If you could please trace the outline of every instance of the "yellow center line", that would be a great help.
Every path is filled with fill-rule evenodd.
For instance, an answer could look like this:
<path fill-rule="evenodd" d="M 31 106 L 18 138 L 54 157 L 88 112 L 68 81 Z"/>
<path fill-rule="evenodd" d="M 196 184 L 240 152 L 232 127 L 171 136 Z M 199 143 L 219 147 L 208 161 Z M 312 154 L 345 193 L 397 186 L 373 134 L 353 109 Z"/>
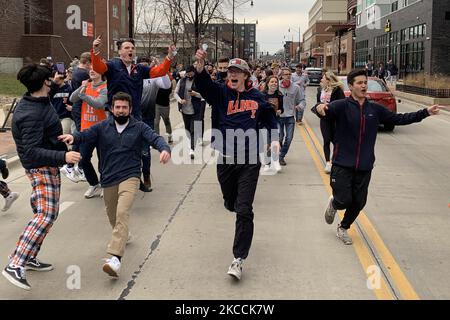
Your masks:
<path fill-rule="evenodd" d="M 420 298 L 403 272 L 400 267 L 371 222 L 370 221 L 364 211 L 361 211 L 358 217 L 358 221 L 361 227 L 365 232 L 374 246 L 382 262 L 388 271 L 395 285 L 403 299 L 412 300 L 419 300 Z M 301 132 L 304 139 L 308 140 L 307 145 L 309 141 L 305 132 L 307 131 L 321 156 L 324 158 L 322 146 L 314 133 L 307 123 L 304 120 L 305 127 Z M 329 176 L 324 173 L 322 167 L 322 162 L 318 159 L 317 160 L 316 165 L 325 184 L 329 194 L 333 194 L 329 183 Z M 311 146 L 310 152 L 313 158 L 318 158 L 312 147 Z M 368 254 L 370 252 L 366 249 Z M 363 265 L 367 269 L 366 266 Z"/>
<path fill-rule="evenodd" d="M 369 270 L 371 266 L 377 265 L 374 260 L 362 238 L 360 234 L 356 229 L 357 228 L 353 228 L 348 230 L 349 235 L 352 237 L 353 243 L 353 247 L 356 252 L 360 262 L 364 270 Z M 328 193 L 331 194 L 332 192 L 331 188 L 329 185 L 329 176 L 323 172 L 323 167 L 322 162 L 317 155 L 305 131 L 305 129 L 300 126 L 298 126 L 303 139 L 306 146 L 319 172 Z M 372 289 L 377 299 L 384 300 L 394 300 L 394 297 L 385 280 L 383 277 L 381 277 L 379 286 Z M 343 218 L 343 212 L 339 211 L 338 213 L 341 218 Z M 305 123 L 304 119 L 302 123 Z"/>

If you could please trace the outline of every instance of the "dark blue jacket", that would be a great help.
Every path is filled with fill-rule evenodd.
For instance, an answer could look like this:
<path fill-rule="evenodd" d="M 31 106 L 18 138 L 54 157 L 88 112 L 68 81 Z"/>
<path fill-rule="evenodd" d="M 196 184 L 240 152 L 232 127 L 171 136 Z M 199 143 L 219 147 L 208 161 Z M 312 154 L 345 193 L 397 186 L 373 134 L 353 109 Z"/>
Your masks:
<path fill-rule="evenodd" d="M 116 185 L 130 178 L 134 177 L 139 178 L 141 174 L 141 152 L 144 143 L 148 143 L 160 152 L 165 151 L 170 152 L 170 148 L 162 137 L 158 135 L 146 124 L 131 117 L 129 123 L 123 132 L 119 135 L 113 116 L 99 123 L 80 133 L 74 133 L 75 143 L 82 142 L 95 143 L 96 147 L 99 152 L 99 156 L 101 179 L 101 183 L 102 187 L 108 187 Z"/>
<path fill-rule="evenodd" d="M 212 112 L 218 117 L 212 121 L 213 129 L 219 130 L 223 139 L 223 143 L 219 144 L 216 136 L 213 147 L 225 155 L 236 158 L 242 156 L 238 154 L 239 148 L 244 146 L 238 144 L 235 138 L 231 141 L 227 141 L 227 130 L 235 131 L 241 129 L 245 132 L 252 129 L 257 131 L 261 129 L 260 125 L 270 130 L 277 130 L 277 122 L 275 112 L 273 108 L 265 99 L 262 93 L 257 90 L 252 88 L 243 92 L 238 92 L 230 88 L 226 85 L 212 81 L 210 76 L 204 69 L 203 72 L 195 74 L 195 83 L 198 91 L 212 107 Z M 245 159 L 248 160 L 248 156 L 259 152 L 259 138 L 257 144 L 251 145 L 251 141 L 245 141 Z M 229 151 L 232 146 L 234 150 L 234 155 Z M 276 141 L 279 138 L 274 137 Z"/>
<path fill-rule="evenodd" d="M 143 80 L 150 78 L 150 68 L 139 64 L 133 64 L 131 67 L 131 74 L 129 74 L 125 65 L 120 58 L 114 58 L 107 62 L 106 62 L 108 69 L 105 74 L 107 78 L 108 90 L 108 108 L 112 105 L 112 96 L 118 92 L 124 92 L 129 94 L 132 98 L 132 115 L 138 120 L 142 120 L 141 107 L 140 109 L 143 86 Z"/>
<path fill-rule="evenodd" d="M 423 109 L 416 112 L 401 114 L 397 114 L 392 112 L 385 107 L 376 103 L 370 102 L 366 99 L 362 107 L 361 105 L 351 97 L 330 103 L 326 112 L 326 117 L 336 123 L 333 158 L 333 164 L 357 170 L 366 171 L 372 171 L 375 160 L 374 150 L 379 124 L 402 125 L 406 125 L 421 121 L 425 118 L 429 116 L 427 109 Z"/>
<path fill-rule="evenodd" d="M 17 152 L 23 167 L 26 169 L 33 169 L 46 166 L 53 167 L 61 166 L 66 163 L 65 156 L 67 149 L 66 145 L 57 138 L 63 133 L 61 123 L 55 110 L 51 104 L 49 97 L 34 98 L 27 93 L 20 101 L 17 106 L 13 115 L 12 124 L 12 133 L 16 146 Z"/>

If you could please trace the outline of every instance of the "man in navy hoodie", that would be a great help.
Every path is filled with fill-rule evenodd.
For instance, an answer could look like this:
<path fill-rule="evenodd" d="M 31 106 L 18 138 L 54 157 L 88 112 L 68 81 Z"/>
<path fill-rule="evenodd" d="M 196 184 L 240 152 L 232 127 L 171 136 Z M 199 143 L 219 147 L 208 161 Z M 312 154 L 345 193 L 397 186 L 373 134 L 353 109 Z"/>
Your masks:
<path fill-rule="evenodd" d="M 352 240 L 347 231 L 350 227 L 366 204 L 368 188 L 375 159 L 374 150 L 378 128 L 378 124 L 401 125 L 406 125 L 421 121 L 431 115 L 438 115 L 440 107 L 436 105 L 414 112 L 402 114 L 395 114 L 383 106 L 369 101 L 366 97 L 368 86 L 368 77 L 365 69 L 351 71 L 346 78 L 352 95 L 345 99 L 335 101 L 328 105 L 322 103 L 312 108 L 319 117 L 325 117 L 336 123 L 332 168 L 330 176 L 330 184 L 333 190 L 333 194 L 330 198 L 325 213 L 325 219 L 328 224 L 332 224 L 337 210 L 346 210 L 344 217 L 337 229 L 337 237 L 342 240 L 345 245 L 352 245 Z"/>
<path fill-rule="evenodd" d="M 228 270 L 228 274 L 239 280 L 242 274 L 242 265 L 244 260 L 248 255 L 252 241 L 254 225 L 253 203 L 260 171 L 258 139 L 255 143 L 251 143 L 251 136 L 258 135 L 260 122 L 270 130 L 277 130 L 276 116 L 273 108 L 259 91 L 253 88 L 250 79 L 250 70 L 246 61 L 236 58 L 229 62 L 228 69 L 227 84 L 221 84 L 213 81 L 205 69 L 206 51 L 198 50 L 196 56 L 198 60 L 196 68 L 195 83 L 199 92 L 213 108 L 212 112 L 216 112 L 218 119 L 212 123 L 215 137 L 213 147 L 221 153 L 217 166 L 217 174 L 223 195 L 225 208 L 232 212 L 236 212 L 236 224 L 233 251 L 234 259 Z M 273 134 L 272 138 L 274 147 L 279 149 L 278 135 Z M 240 132 L 247 137 L 243 140 L 238 138 Z"/>

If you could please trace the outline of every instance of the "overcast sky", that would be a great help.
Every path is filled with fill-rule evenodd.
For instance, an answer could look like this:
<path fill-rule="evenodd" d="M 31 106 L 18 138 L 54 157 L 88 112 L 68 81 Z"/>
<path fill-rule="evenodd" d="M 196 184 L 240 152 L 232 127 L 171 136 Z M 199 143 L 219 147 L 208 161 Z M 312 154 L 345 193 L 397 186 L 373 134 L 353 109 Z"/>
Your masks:
<path fill-rule="evenodd" d="M 243 23 L 245 18 L 246 24 L 258 20 L 256 32 L 256 39 L 260 47 L 260 51 L 268 51 L 272 54 L 282 48 L 283 37 L 286 36 L 287 40 L 291 41 L 293 36 L 296 43 L 299 37 L 298 32 L 299 27 L 302 34 L 302 42 L 303 40 L 303 34 L 306 30 L 308 25 L 308 13 L 315 1 L 316 0 L 253 0 L 255 5 L 251 8 L 249 2 L 236 9 L 235 15 L 236 23 Z M 291 28 L 291 33 L 287 33 L 290 26 Z"/>

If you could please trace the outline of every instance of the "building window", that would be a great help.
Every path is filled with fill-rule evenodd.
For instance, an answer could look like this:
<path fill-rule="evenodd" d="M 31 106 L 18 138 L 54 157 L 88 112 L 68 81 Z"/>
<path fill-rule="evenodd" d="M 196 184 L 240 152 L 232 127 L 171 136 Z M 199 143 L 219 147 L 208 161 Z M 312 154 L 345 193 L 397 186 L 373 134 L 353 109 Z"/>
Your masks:
<path fill-rule="evenodd" d="M 402 73 L 406 74 L 419 72 L 424 70 L 425 52 L 424 46 L 424 42 L 416 42 L 412 43 L 401 45 L 400 58 L 400 68 Z"/>
<path fill-rule="evenodd" d="M 445 20 L 450 20 L 450 11 L 447 11 L 445 14 Z"/>
<path fill-rule="evenodd" d="M 361 24 L 361 14 L 358 14 L 356 17 L 356 22 L 357 26 L 360 26 Z"/>
<path fill-rule="evenodd" d="M 250 43 L 250 47 L 254 47 L 254 43 Z"/>
<path fill-rule="evenodd" d="M 368 47 L 369 42 L 368 40 L 364 40 L 356 43 L 355 58 L 355 66 L 356 68 L 363 67 L 365 66 L 369 58 L 369 54 Z"/>
<path fill-rule="evenodd" d="M 394 1 L 391 6 L 391 12 L 394 12 L 398 10 L 398 1 Z"/>
<path fill-rule="evenodd" d="M 119 18 L 119 9 L 117 5 L 113 5 L 112 10 L 112 14 L 114 18 Z"/>
<path fill-rule="evenodd" d="M 408 5 L 408 1 L 407 0 L 403 0 L 403 7 L 406 7 Z"/>

